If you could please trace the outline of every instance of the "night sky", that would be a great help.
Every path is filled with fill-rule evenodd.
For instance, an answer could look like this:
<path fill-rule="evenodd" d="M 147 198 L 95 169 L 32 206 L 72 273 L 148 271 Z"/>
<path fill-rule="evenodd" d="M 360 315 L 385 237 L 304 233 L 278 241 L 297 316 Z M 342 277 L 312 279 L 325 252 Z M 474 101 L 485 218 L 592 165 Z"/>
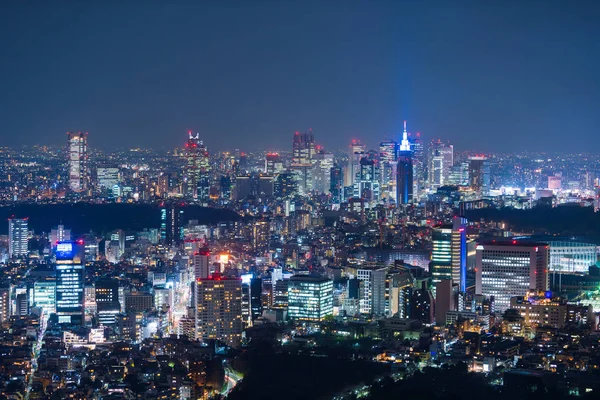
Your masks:
<path fill-rule="evenodd" d="M 64 144 L 66 130 L 88 131 L 91 147 L 109 148 L 135 146 L 163 148 L 182 146 L 188 129 L 199 131 L 210 149 L 290 149 L 293 131 L 313 128 L 318 142 L 331 149 L 345 148 L 352 138 L 360 138 L 373 148 L 383 138 L 400 137 L 402 121 L 407 118 L 410 132 L 421 131 L 423 139 L 440 138 L 451 141 L 459 150 L 497 151 L 535 150 L 600 151 L 600 1 L 509 0 L 505 1 L 293 1 L 124 1 L 4 1 L 0 6 L 0 145 Z"/>

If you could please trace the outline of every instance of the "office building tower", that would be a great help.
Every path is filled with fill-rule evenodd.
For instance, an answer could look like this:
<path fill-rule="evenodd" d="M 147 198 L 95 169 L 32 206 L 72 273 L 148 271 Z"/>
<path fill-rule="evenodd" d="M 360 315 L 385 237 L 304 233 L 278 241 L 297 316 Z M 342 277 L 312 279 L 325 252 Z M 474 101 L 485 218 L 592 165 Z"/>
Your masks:
<path fill-rule="evenodd" d="M 366 146 L 358 140 L 353 139 L 349 147 L 348 158 L 348 163 L 346 167 L 345 175 L 344 180 L 344 186 L 354 186 L 355 181 L 360 167 L 360 159 L 365 156 L 366 152 Z"/>
<path fill-rule="evenodd" d="M 118 186 L 120 182 L 120 172 L 118 167 L 102 166 L 104 167 L 97 167 L 97 183 L 99 188 L 112 190 L 113 186 Z"/>
<path fill-rule="evenodd" d="M 10 318 L 11 300 L 11 289 L 9 285 L 0 288 L 0 324 L 6 322 Z"/>
<path fill-rule="evenodd" d="M 295 179 L 294 174 L 289 172 L 285 172 L 279 174 L 276 179 L 274 185 L 274 193 L 275 197 L 282 199 L 290 198 L 295 196 L 298 191 L 298 186 Z"/>
<path fill-rule="evenodd" d="M 359 284 L 358 288 L 359 310 L 360 314 L 372 314 L 381 316 L 386 314 L 386 275 L 388 271 L 388 267 L 374 266 L 376 267 L 362 268 L 357 269 L 357 279 Z"/>
<path fill-rule="evenodd" d="M 210 185 L 209 176 L 210 167 L 209 160 L 209 154 L 207 148 L 199 138 L 199 133 L 193 134 L 190 130 L 188 133 L 188 140 L 185 146 L 184 156 L 186 160 L 183 173 L 184 179 L 185 194 L 188 198 L 198 200 L 204 202 L 208 201 Z"/>
<path fill-rule="evenodd" d="M 432 285 L 435 289 L 442 280 L 452 280 L 453 275 L 452 262 L 452 236 L 453 232 L 452 225 L 447 225 L 432 229 L 432 242 L 433 246 L 431 258 L 431 263 Z"/>
<path fill-rule="evenodd" d="M 378 201 L 380 197 L 379 165 L 377 161 L 371 158 L 365 157 L 360 159 L 359 168 L 354 185 L 354 197 L 361 198 L 369 202 L 374 201 Z"/>
<path fill-rule="evenodd" d="M 196 279 L 195 288 L 195 294 L 196 314 L 195 318 L 196 338 L 203 341 L 214 340 L 222 341 L 232 347 L 236 347 L 240 345 L 242 330 L 242 282 L 238 279 L 231 279 L 215 274 L 207 279 Z"/>
<path fill-rule="evenodd" d="M 65 241 L 70 241 L 71 239 L 71 230 L 69 229 L 65 229 L 64 225 L 59 225 L 55 228 L 52 228 L 50 234 L 50 245 L 53 249 L 54 248 L 58 242 Z"/>
<path fill-rule="evenodd" d="M 88 165 L 87 132 L 67 132 L 68 144 L 69 178 L 69 188 L 74 192 L 81 192 L 87 190 L 89 181 L 88 170 Z"/>
<path fill-rule="evenodd" d="M 205 248 L 193 254 L 192 259 L 192 266 L 194 273 L 194 279 L 207 279 L 212 272 L 210 269 L 210 254 L 209 249 Z"/>
<path fill-rule="evenodd" d="M 457 311 L 455 301 L 457 295 L 456 290 L 457 286 L 453 284 L 452 280 L 444 279 L 436 284 L 435 311 L 435 321 L 437 326 L 446 326 L 446 314 L 450 311 Z"/>
<path fill-rule="evenodd" d="M 220 197 L 222 200 L 227 201 L 231 200 L 232 192 L 232 182 L 231 177 L 227 176 L 221 176 L 219 183 L 220 193 Z"/>
<path fill-rule="evenodd" d="M 284 171 L 283 161 L 279 153 L 273 152 L 268 152 L 265 156 L 265 165 L 264 172 L 269 175 L 275 175 L 280 173 Z"/>
<path fill-rule="evenodd" d="M 411 150 L 412 152 L 413 174 L 413 199 L 418 199 L 425 188 L 426 176 L 426 164 L 424 146 L 418 131 L 415 136 L 410 139 Z"/>
<path fill-rule="evenodd" d="M 343 171 L 341 167 L 335 164 L 330 170 L 330 187 L 329 192 L 331 195 L 332 203 L 336 204 L 340 204 L 343 200 Z"/>
<path fill-rule="evenodd" d="M 28 253 L 28 218 L 9 218 L 8 223 L 8 254 L 9 258 L 26 256 Z"/>
<path fill-rule="evenodd" d="M 297 275 L 291 277 L 288 282 L 288 317 L 293 320 L 300 321 L 317 322 L 322 321 L 328 316 L 333 314 L 333 282 L 325 277 Z"/>
<path fill-rule="evenodd" d="M 435 140 L 431 142 L 429 156 L 429 183 L 432 188 L 435 189 L 448 184 L 453 165 L 454 165 L 454 159 L 453 146 L 449 144 L 441 142 L 440 140 Z"/>
<path fill-rule="evenodd" d="M 252 321 L 253 321 L 262 316 L 263 309 L 262 296 L 262 279 L 258 278 L 252 278 L 249 285 L 250 289 L 250 309 L 251 317 Z"/>
<path fill-rule="evenodd" d="M 401 270 L 389 273 L 386 279 L 388 280 L 389 306 L 386 310 L 386 314 L 389 316 L 396 316 L 399 318 L 411 318 L 411 303 L 414 286 L 414 280 L 410 272 Z"/>
<path fill-rule="evenodd" d="M 57 243 L 55 252 L 56 262 L 56 312 L 58 316 L 58 322 L 67 324 L 80 325 L 84 324 L 84 283 L 85 251 L 83 242 L 67 241 Z"/>
<path fill-rule="evenodd" d="M 25 316 L 29 314 L 29 301 L 27 292 L 24 288 L 22 289 L 17 289 L 15 296 L 15 315 L 20 316 Z"/>
<path fill-rule="evenodd" d="M 395 189 L 396 183 L 397 161 L 399 149 L 399 145 L 396 141 L 390 140 L 385 140 L 380 143 L 379 151 L 380 173 L 379 172 L 380 180 L 380 184 L 382 196 L 386 198 L 395 196 Z"/>
<path fill-rule="evenodd" d="M 488 196 L 490 189 L 490 169 L 489 160 L 483 156 L 475 156 L 469 158 L 469 184 L 472 190 L 474 190 L 479 196 Z"/>
<path fill-rule="evenodd" d="M 516 296 L 525 296 L 530 289 L 544 292 L 548 290 L 548 269 L 550 253 L 549 246 L 545 243 L 512 241 L 508 242 L 494 242 L 479 243 L 476 249 L 476 293 L 494 299 L 496 311 L 501 313 L 510 307 L 510 298 Z"/>
<path fill-rule="evenodd" d="M 451 261 L 452 265 L 452 277 L 453 283 L 458 285 L 458 290 L 463 294 L 466 290 L 466 280 L 467 258 L 466 224 L 467 222 L 466 218 L 462 217 L 456 216 L 453 222 L 451 238 L 451 253 L 452 257 Z"/>
<path fill-rule="evenodd" d="M 398 205 L 403 205 L 412 203 L 413 199 L 413 192 L 414 188 L 413 181 L 413 173 L 412 154 L 406 128 L 406 121 L 404 121 L 404 125 L 403 138 L 400 145 L 400 149 L 397 164 L 397 168 L 396 203 Z"/>
<path fill-rule="evenodd" d="M 331 170 L 334 165 L 334 157 L 332 153 L 328 153 L 321 150 L 321 151 L 314 155 L 313 180 L 313 189 L 318 193 L 329 194 L 331 186 Z"/>
<path fill-rule="evenodd" d="M 294 133 L 291 169 L 296 178 L 296 180 L 300 194 L 306 194 L 311 191 L 313 187 L 311 174 L 314 161 L 314 157 L 316 153 L 316 149 L 313 132 L 310 130 L 304 133 L 296 132 Z"/>
<path fill-rule="evenodd" d="M 53 278 L 48 278 L 44 280 L 39 280 L 34 282 L 33 293 L 33 298 L 32 303 L 33 307 L 37 307 L 42 309 L 48 315 L 56 312 L 56 280 L 53 276 Z"/>
<path fill-rule="evenodd" d="M 119 300 L 119 284 L 117 279 L 101 279 L 95 282 L 95 300 L 97 307 L 98 320 L 99 324 L 107 326 L 114 325 L 117 323 L 117 316 L 120 312 L 121 306 Z"/>
<path fill-rule="evenodd" d="M 182 243 L 184 239 L 184 210 L 173 206 L 169 206 L 160 208 L 160 240 L 169 245 L 178 245 Z"/>
<path fill-rule="evenodd" d="M 288 306 L 288 287 L 289 281 L 286 279 L 280 279 L 282 280 L 277 280 L 273 286 L 273 309 L 287 310 Z"/>

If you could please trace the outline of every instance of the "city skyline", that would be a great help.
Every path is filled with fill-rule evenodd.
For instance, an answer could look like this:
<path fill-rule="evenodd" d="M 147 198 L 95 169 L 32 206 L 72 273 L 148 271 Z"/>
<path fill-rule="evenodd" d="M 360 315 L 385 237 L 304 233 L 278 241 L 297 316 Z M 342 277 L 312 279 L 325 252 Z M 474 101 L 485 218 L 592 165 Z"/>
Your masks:
<path fill-rule="evenodd" d="M 600 62 L 593 39 L 599 28 L 593 23 L 600 10 L 594 2 L 579 2 L 575 8 L 566 2 L 532 2 L 515 9 L 508 4 L 431 3 L 426 6 L 412 2 L 356 4 L 343 8 L 338 4 L 297 3 L 283 7 L 271 2 L 250 6 L 237 2 L 222 5 L 181 3 L 169 5 L 150 2 L 142 9 L 132 2 L 116 6 L 81 4 L 76 6 L 38 3 L 33 7 L 12 3 L 3 14 L 2 32 L 16 38 L 4 47 L 10 60 L 0 71 L 4 87 L 0 99 L 4 105 L 0 120 L 0 133 L 6 146 L 33 143 L 60 144 L 57 134 L 67 131 L 90 131 L 90 146 L 98 148 L 131 147 L 174 148 L 181 143 L 180 132 L 190 129 L 198 131 L 208 147 L 219 151 L 235 140 L 242 147 L 283 148 L 290 132 L 312 128 L 327 148 L 357 137 L 373 148 L 380 139 L 400 138 L 402 120 L 408 120 L 428 140 L 442 138 L 465 150 L 483 151 L 546 150 L 582 151 L 599 144 L 597 108 L 600 100 L 595 72 Z M 566 132 L 577 132 L 578 141 L 560 141 Z M 104 20 L 111 17 L 111 31 L 101 29 Z M 82 63 L 63 63 L 73 56 Z"/>

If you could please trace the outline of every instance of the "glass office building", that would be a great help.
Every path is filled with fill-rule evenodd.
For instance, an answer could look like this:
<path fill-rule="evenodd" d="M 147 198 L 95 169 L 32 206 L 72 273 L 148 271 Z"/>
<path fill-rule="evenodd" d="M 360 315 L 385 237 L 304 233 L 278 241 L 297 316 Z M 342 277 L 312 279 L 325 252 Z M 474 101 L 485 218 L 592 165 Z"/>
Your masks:
<path fill-rule="evenodd" d="M 314 276 L 306 276 L 298 275 L 290 278 L 288 285 L 288 316 L 293 320 L 318 322 L 323 320 L 333 313 L 333 282 L 327 278 Z"/>
<path fill-rule="evenodd" d="M 69 242 L 59 242 L 56 247 L 56 311 L 59 323 L 81 325 L 84 323 L 84 269 L 85 263 L 83 242 L 67 241 Z"/>

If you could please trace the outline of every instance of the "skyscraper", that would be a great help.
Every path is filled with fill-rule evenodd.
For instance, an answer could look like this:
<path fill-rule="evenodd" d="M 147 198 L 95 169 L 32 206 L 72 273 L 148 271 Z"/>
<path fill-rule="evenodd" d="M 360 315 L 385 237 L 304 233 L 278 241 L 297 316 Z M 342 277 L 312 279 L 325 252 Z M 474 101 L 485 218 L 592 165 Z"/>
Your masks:
<path fill-rule="evenodd" d="M 344 181 L 344 186 L 348 187 L 354 185 L 356 177 L 359 171 L 360 165 L 360 159 L 365 156 L 366 150 L 366 146 L 360 142 L 360 140 L 353 139 L 349 147 L 348 160 Z"/>
<path fill-rule="evenodd" d="M 68 140 L 69 182 L 69 188 L 75 192 L 81 192 L 87 190 L 89 181 L 88 170 L 87 137 L 88 132 L 67 132 Z"/>
<path fill-rule="evenodd" d="M 288 317 L 294 320 L 319 322 L 317 321 L 323 321 L 325 317 L 332 314 L 333 310 L 333 282 L 327 278 L 314 276 L 295 275 L 291 277 L 288 282 Z"/>
<path fill-rule="evenodd" d="M 426 175 L 426 163 L 423 142 L 418 131 L 415 136 L 411 138 L 411 144 L 413 168 L 413 198 L 418 199 L 425 187 Z"/>
<path fill-rule="evenodd" d="M 452 267 L 452 277 L 453 283 L 458 285 L 458 290 L 464 293 L 466 290 L 466 273 L 467 255 L 466 232 L 466 218 L 455 216 L 453 223 L 451 241 Z"/>
<path fill-rule="evenodd" d="M 8 254 L 9 258 L 26 256 L 28 252 L 28 218 L 10 218 L 8 221 L 8 244 L 9 248 Z"/>
<path fill-rule="evenodd" d="M 230 346 L 236 347 L 240 345 L 242 330 L 242 282 L 238 279 L 229 279 L 216 274 L 206 279 L 196 279 L 195 290 L 196 312 L 196 338 L 204 341 L 211 340 L 218 340 L 226 343 Z"/>
<path fill-rule="evenodd" d="M 354 197 L 362 198 L 368 201 L 378 201 L 380 197 L 380 182 L 379 177 L 380 171 L 378 162 L 374 159 L 366 157 L 362 157 L 359 164 L 359 168 L 354 185 Z"/>
<path fill-rule="evenodd" d="M 504 242 L 482 242 L 476 248 L 476 294 L 481 294 L 487 297 L 494 297 L 496 311 L 503 312 L 509 308 L 511 297 L 520 296 L 525 296 L 530 289 L 538 291 L 548 291 L 548 282 L 549 246 L 545 243 L 512 241 Z"/>
<path fill-rule="evenodd" d="M 67 241 L 63 242 L 59 242 L 56 246 L 56 312 L 58 316 L 58 322 L 77 325 L 82 325 L 84 322 L 84 267 L 85 263 L 83 242 Z"/>
<path fill-rule="evenodd" d="M 296 181 L 298 185 L 298 189 L 301 194 L 307 194 L 313 187 L 311 174 L 314 161 L 314 156 L 316 153 L 316 149 L 313 132 L 310 130 L 304 133 L 296 132 L 294 133 L 293 142 L 293 148 L 291 169 L 296 177 Z"/>
<path fill-rule="evenodd" d="M 474 156 L 469 158 L 469 184 L 472 190 L 481 196 L 485 196 L 489 195 L 490 185 L 490 168 L 488 159 L 483 156 Z"/>
<path fill-rule="evenodd" d="M 408 140 L 408 134 L 406 128 L 406 121 L 404 121 L 403 139 L 400 145 L 400 149 L 397 166 L 396 204 L 400 205 L 412 203 L 413 199 L 413 192 L 414 188 L 413 183 L 413 173 L 414 173 L 412 161 L 412 154 L 410 144 Z"/>
<path fill-rule="evenodd" d="M 317 192 L 326 194 L 330 193 L 331 173 L 331 169 L 334 165 L 334 157 L 332 153 L 328 153 L 324 151 L 321 151 L 314 155 L 313 180 L 313 189 Z"/>
<path fill-rule="evenodd" d="M 160 237 L 162 241 L 169 245 L 177 245 L 183 242 L 184 236 L 184 210 L 171 205 L 172 206 L 166 206 L 160 209 Z"/>
<path fill-rule="evenodd" d="M 266 174 L 273 175 L 280 173 L 284 170 L 283 162 L 279 153 L 273 152 L 268 152 L 265 156 L 265 168 L 264 170 Z"/>
<path fill-rule="evenodd" d="M 442 142 L 439 140 L 435 140 L 431 142 L 429 156 L 429 183 L 432 188 L 436 189 L 441 186 L 448 184 L 454 161 L 453 145 Z"/>
<path fill-rule="evenodd" d="M 209 176 L 210 165 L 209 162 L 209 154 L 207 148 L 199 138 L 199 133 L 193 134 L 192 131 L 188 131 L 188 140 L 185 146 L 185 153 L 186 163 L 184 171 L 185 195 L 189 198 L 198 200 L 204 202 L 208 201 L 210 185 Z"/>
<path fill-rule="evenodd" d="M 332 197 L 332 202 L 335 204 L 340 204 L 343 200 L 343 172 L 341 167 L 335 164 L 330 170 L 330 193 Z"/>
<path fill-rule="evenodd" d="M 442 280 L 452 280 L 453 275 L 452 264 L 452 236 L 453 232 L 452 225 L 446 225 L 432 230 L 432 242 L 433 246 L 431 260 L 432 285 L 435 289 Z"/>
<path fill-rule="evenodd" d="M 52 228 L 50 234 L 50 244 L 53 248 L 58 242 L 63 241 L 70 241 L 71 239 L 71 230 L 69 229 L 65 229 L 64 225 L 59 225 L 55 228 Z"/>
<path fill-rule="evenodd" d="M 97 305 L 98 321 L 101 325 L 115 325 L 117 322 L 117 314 L 119 314 L 121 307 L 119 300 L 119 287 L 118 280 L 107 278 L 96 281 L 95 286 L 95 300 Z"/>

